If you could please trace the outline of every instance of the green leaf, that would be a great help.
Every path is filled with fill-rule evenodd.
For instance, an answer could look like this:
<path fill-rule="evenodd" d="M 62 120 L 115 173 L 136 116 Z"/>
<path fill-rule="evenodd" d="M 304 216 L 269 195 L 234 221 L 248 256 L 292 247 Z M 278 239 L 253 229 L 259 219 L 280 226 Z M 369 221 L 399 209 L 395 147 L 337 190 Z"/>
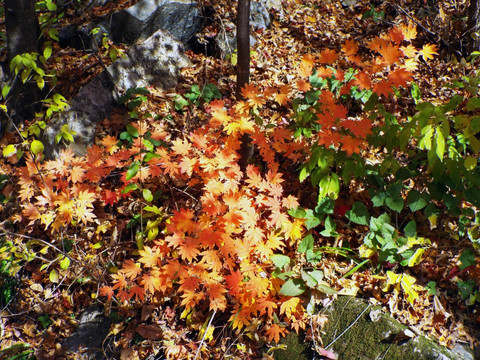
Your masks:
<path fill-rule="evenodd" d="M 300 218 L 302 219 L 306 217 L 306 213 L 305 209 L 299 207 L 295 209 L 289 209 L 288 212 L 289 215 L 295 218 Z"/>
<path fill-rule="evenodd" d="M 336 229 L 336 225 L 334 221 L 332 220 L 330 216 L 327 216 L 326 220 L 325 221 L 325 230 L 324 230 L 320 233 L 322 236 L 329 237 L 335 237 L 340 235 L 335 231 Z"/>
<path fill-rule="evenodd" d="M 145 206 L 144 209 L 144 211 L 147 211 L 155 213 L 157 215 L 161 215 L 162 213 L 158 207 L 156 206 Z"/>
<path fill-rule="evenodd" d="M 328 197 L 319 200 L 317 205 L 315 208 L 315 212 L 319 214 L 331 214 L 334 212 L 335 204 L 334 200 Z"/>
<path fill-rule="evenodd" d="M 58 32 L 58 30 L 53 28 L 50 28 L 48 31 L 49 36 L 54 40 L 57 41 L 59 41 Z"/>
<path fill-rule="evenodd" d="M 30 148 L 33 154 L 37 155 L 38 154 L 44 151 L 44 146 L 42 142 L 38 140 L 33 140 L 31 144 Z"/>
<path fill-rule="evenodd" d="M 416 223 L 415 220 L 412 220 L 408 222 L 404 229 L 405 236 L 408 237 L 416 237 L 417 231 Z"/>
<path fill-rule="evenodd" d="M 174 100 L 175 109 L 178 111 L 182 110 L 184 107 L 189 105 L 189 102 L 184 98 L 180 95 L 177 95 L 174 99 Z"/>
<path fill-rule="evenodd" d="M 428 203 L 428 196 L 421 193 L 414 189 L 412 189 L 408 194 L 407 199 L 407 203 L 409 207 L 412 212 L 418 211 L 424 208 Z"/>
<path fill-rule="evenodd" d="M 305 292 L 306 288 L 304 283 L 302 280 L 298 279 L 289 279 L 284 283 L 279 292 L 279 294 L 286 296 L 298 296 Z"/>
<path fill-rule="evenodd" d="M 435 150 L 438 157 L 442 162 L 443 160 L 443 159 L 445 151 L 445 138 L 442 130 L 441 127 L 437 127 L 435 133 L 435 139 L 436 145 Z"/>
<path fill-rule="evenodd" d="M 436 295 L 437 292 L 436 287 L 436 282 L 434 281 L 430 281 L 429 283 L 428 281 L 427 288 L 429 289 L 428 294 L 429 295 Z"/>
<path fill-rule="evenodd" d="M 476 97 L 471 97 L 468 102 L 466 107 L 467 109 L 467 111 L 470 111 L 480 108 L 480 98 Z"/>
<path fill-rule="evenodd" d="M 465 200 L 469 202 L 478 208 L 479 206 L 480 208 L 480 190 L 473 188 L 469 188 L 469 189 L 465 191 Z"/>
<path fill-rule="evenodd" d="M 305 216 L 306 221 L 305 223 L 305 227 L 309 230 L 318 226 L 321 222 L 324 216 L 315 212 L 310 209 L 309 208 L 306 212 L 306 218 Z"/>
<path fill-rule="evenodd" d="M 143 192 L 143 197 L 145 201 L 150 202 L 153 200 L 153 196 L 150 190 L 148 189 L 143 189 L 142 194 Z"/>
<path fill-rule="evenodd" d="M 302 270 L 301 272 L 301 276 L 307 287 L 314 289 L 318 282 L 311 274 L 306 272 L 307 271 Z"/>
<path fill-rule="evenodd" d="M 333 295 L 337 294 L 337 291 L 327 285 L 318 283 L 316 287 L 317 289 L 325 294 L 329 295 Z"/>
<path fill-rule="evenodd" d="M 129 124 L 126 127 L 128 134 L 133 137 L 136 138 L 139 136 L 139 132 L 138 131 L 133 125 Z"/>
<path fill-rule="evenodd" d="M 137 173 L 139 169 L 139 163 L 136 161 L 134 161 L 130 166 L 126 173 L 126 179 L 127 181 L 133 178 Z"/>
<path fill-rule="evenodd" d="M 411 88 L 411 93 L 413 100 L 414 98 L 415 104 L 420 100 L 422 95 L 419 87 L 416 83 L 412 83 Z"/>
<path fill-rule="evenodd" d="M 127 194 L 131 191 L 138 189 L 138 185 L 135 183 L 131 183 L 127 185 L 121 192 L 123 194 Z"/>
<path fill-rule="evenodd" d="M 475 260 L 475 255 L 473 251 L 468 248 L 464 250 L 463 250 L 459 258 L 461 265 L 458 267 L 462 270 L 470 266 L 475 265 L 476 261 Z"/>
<path fill-rule="evenodd" d="M 305 166 L 301 168 L 299 176 L 299 180 L 301 183 L 310 175 L 306 166 Z"/>
<path fill-rule="evenodd" d="M 14 145 L 13 144 L 9 144 L 4 148 L 2 152 L 4 157 L 9 157 L 16 153 L 17 151 Z"/>
<path fill-rule="evenodd" d="M 47 46 L 44 50 L 43 53 L 43 57 L 44 55 L 45 60 L 48 60 L 50 57 L 52 53 L 52 48 L 51 46 Z"/>
<path fill-rule="evenodd" d="M 291 262 L 291 260 L 288 256 L 277 254 L 275 254 L 270 257 L 270 258 L 275 266 L 281 269 L 282 269 Z"/>
<path fill-rule="evenodd" d="M 60 262 L 60 265 L 61 269 L 66 270 L 70 265 L 70 260 L 69 258 L 65 256 Z"/>
<path fill-rule="evenodd" d="M 476 168 L 478 159 L 476 159 L 478 158 L 473 156 L 469 156 L 465 159 L 464 164 L 465 168 L 469 171 L 473 171 Z"/>
<path fill-rule="evenodd" d="M 52 269 L 49 275 L 49 278 L 52 283 L 58 283 L 59 281 L 59 276 L 56 270 Z"/>
<path fill-rule="evenodd" d="M 404 206 L 404 201 L 402 197 L 398 196 L 396 197 L 390 197 L 386 198 L 385 202 L 387 206 L 388 207 L 392 210 L 393 210 L 399 213 L 403 210 Z"/>
<path fill-rule="evenodd" d="M 10 91 L 11 87 L 9 85 L 5 85 L 2 89 L 2 95 L 3 99 L 5 99 Z"/>
<path fill-rule="evenodd" d="M 305 237 L 302 240 L 298 246 L 298 252 L 303 253 L 305 253 L 308 249 L 313 250 L 314 244 L 314 239 L 312 235 L 310 234 Z"/>
<path fill-rule="evenodd" d="M 374 207 L 378 207 L 383 206 L 387 197 L 387 194 L 384 192 L 379 192 L 370 198 L 372 202 Z"/>
<path fill-rule="evenodd" d="M 369 216 L 368 211 L 366 207 L 363 203 L 359 202 L 355 202 L 352 207 L 352 209 L 347 211 L 345 215 L 346 215 L 347 219 L 348 219 L 353 222 L 360 225 L 368 225 L 368 220 Z"/>

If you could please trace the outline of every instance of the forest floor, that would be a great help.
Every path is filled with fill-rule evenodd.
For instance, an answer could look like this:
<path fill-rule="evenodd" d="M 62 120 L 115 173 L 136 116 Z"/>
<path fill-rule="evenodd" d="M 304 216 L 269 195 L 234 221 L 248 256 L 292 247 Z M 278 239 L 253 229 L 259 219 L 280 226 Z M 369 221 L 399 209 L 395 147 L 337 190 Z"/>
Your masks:
<path fill-rule="evenodd" d="M 411 44 L 420 49 L 426 44 L 437 44 L 438 54 L 428 61 L 420 60 L 412 70 L 413 82 L 418 85 L 423 100 L 445 105 L 454 93 L 444 85 L 471 73 L 479 63 L 466 61 L 465 45 L 465 17 L 467 0 L 431 1 L 416 0 L 388 1 L 355 1 L 353 6 L 343 6 L 341 1 L 290 1 L 283 1 L 283 15 L 274 12 L 271 28 L 254 31 L 256 42 L 252 49 L 250 82 L 259 88 L 273 87 L 288 83 L 298 74 L 300 61 L 305 54 L 317 54 L 326 49 L 340 50 L 346 40 L 354 40 L 367 55 L 365 43 L 399 24 L 415 24 L 418 34 Z M 435 295 L 424 290 L 414 304 L 408 303 L 404 292 L 382 292 L 382 278 L 373 266 L 360 268 L 347 279 L 342 276 L 356 265 L 339 251 L 326 252 L 319 268 L 323 271 L 325 281 L 331 288 L 361 297 L 380 305 L 404 324 L 415 326 L 445 346 L 452 347 L 457 341 L 478 346 L 480 333 L 480 298 L 469 302 L 459 295 L 457 279 L 474 279 L 478 290 L 480 279 L 480 261 L 473 259 L 473 265 L 460 269 L 462 251 L 472 245 L 454 235 L 456 223 L 444 212 L 434 225 L 425 217 L 417 219 L 417 231 L 430 239 L 432 243 L 421 263 L 408 270 L 427 291 L 429 283 L 436 282 Z M 12 288 L 3 277 L 2 291 L 8 288 L 15 292 L 1 310 L 0 350 L 19 343 L 30 344 L 37 359 L 73 358 L 59 352 L 61 342 L 75 330 L 77 316 L 86 308 L 96 302 L 99 291 L 108 281 L 104 270 L 95 274 L 95 257 L 102 257 L 104 264 L 130 258 L 135 241 L 125 226 L 131 219 L 132 211 L 125 202 L 114 216 L 119 227 L 118 239 L 123 239 L 122 248 L 116 243 L 104 244 L 101 253 L 86 243 L 99 237 L 98 231 L 80 233 L 75 236 L 85 262 L 83 266 L 93 274 L 89 281 L 81 282 L 85 274 L 80 270 L 63 283 L 41 268 L 43 262 L 37 259 L 22 264 Z M 135 333 L 143 305 L 122 308 L 109 300 L 105 304 L 109 311 L 116 311 L 123 320 L 111 328 L 108 346 L 131 359 L 144 358 L 154 352 L 170 358 L 193 358 L 198 348 L 200 326 L 194 327 L 191 323 L 205 324 L 209 318 L 182 319 L 180 301 L 171 300 L 153 303 L 164 310 L 155 320 L 162 325 L 164 341 L 160 345 Z M 193 65 L 184 69 L 177 87 L 165 92 L 151 89 L 144 111 L 168 120 L 164 129 L 172 139 L 190 133 L 208 121 L 208 116 L 202 107 L 191 107 L 186 111 L 175 111 L 174 99 L 177 94 L 185 95 L 195 85 L 213 84 L 219 89 L 225 103 L 234 103 L 236 74 L 232 59 L 221 59 L 205 54 L 186 51 Z M 58 71 L 57 91 L 68 99 L 109 64 L 108 49 L 102 54 L 102 62 L 91 53 L 60 48 L 55 43 L 52 60 L 46 65 Z M 358 254 L 361 236 L 366 232 L 365 227 L 352 225 L 344 216 L 341 207 L 348 208 L 356 201 L 370 202 L 369 192 L 353 183 L 344 187 L 336 204 L 339 211 L 332 215 L 336 222 L 338 236 L 322 238 L 322 246 L 332 249 L 349 247 Z M 227 326 L 228 315 L 217 315 L 213 322 L 219 330 L 202 351 L 204 357 L 224 358 L 227 352 L 234 358 L 241 357 L 253 359 L 264 356 L 257 337 L 240 336 Z M 235 23 L 236 3 L 222 0 L 207 0 L 204 4 L 215 9 L 210 24 L 200 36 L 207 40 L 217 35 L 228 22 Z M 298 182 L 298 168 L 289 163 L 282 165 L 285 180 L 284 192 L 295 195 L 303 207 L 310 208 L 316 204 L 316 194 Z M 25 233 L 19 228 L 5 226 L 8 222 L 22 216 L 11 198 L 0 206 L 4 240 L 41 237 L 44 231 L 40 227 Z M 61 24 L 86 22 L 135 3 L 131 1 L 119 1 L 80 16 L 72 10 L 66 12 Z M 176 183 L 169 188 L 175 195 L 165 201 L 166 212 L 183 207 L 195 208 L 195 192 L 180 190 L 184 184 Z M 98 144 L 107 136 L 118 137 L 124 128 L 126 112 L 119 111 L 98 126 Z M 415 114 L 415 101 L 406 96 L 384 103 L 399 119 Z M 370 148 L 361 155 L 375 162 L 381 157 L 383 149 Z M 16 165 L 2 158 L 0 168 L 3 174 L 14 174 Z M 288 122 L 288 108 L 276 107 L 273 113 Z M 19 140 L 14 133 L 2 138 L 2 147 Z M 407 220 L 404 213 L 395 215 L 395 222 L 400 225 Z M 14 185 L 3 189 L 7 200 L 15 189 Z M 379 270 L 382 274 L 395 265 L 387 264 Z M 347 70 L 350 64 L 339 62 L 337 67 Z M 271 116 L 273 109 L 268 109 L 259 116 Z M 315 334 L 307 325 L 307 337 Z"/>

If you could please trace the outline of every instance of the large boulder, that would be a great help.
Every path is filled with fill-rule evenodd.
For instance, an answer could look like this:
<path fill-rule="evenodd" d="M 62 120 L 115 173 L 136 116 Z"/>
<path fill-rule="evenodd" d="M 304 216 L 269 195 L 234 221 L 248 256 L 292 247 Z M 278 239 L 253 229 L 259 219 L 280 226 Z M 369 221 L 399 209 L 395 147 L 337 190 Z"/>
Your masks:
<path fill-rule="evenodd" d="M 78 326 L 74 333 L 62 343 L 61 352 L 67 354 L 75 354 L 75 359 L 88 360 L 104 360 L 105 358 L 102 348 L 104 347 L 103 343 L 109 332 L 112 321 L 103 315 L 103 309 L 97 306 L 93 306 L 86 309 L 81 315 L 78 321 Z M 84 353 L 80 356 L 78 353 L 80 349 L 85 349 Z"/>
<path fill-rule="evenodd" d="M 62 146 L 55 143 L 55 137 L 61 130 L 66 123 L 69 129 L 76 133 L 74 144 L 70 145 L 73 151 L 79 155 L 83 155 L 87 147 L 93 143 L 97 123 L 105 118 L 109 117 L 118 97 L 130 88 L 155 86 L 161 89 L 167 89 L 176 86 L 180 69 L 189 65 L 189 60 L 184 54 L 184 46 L 164 30 L 159 30 L 142 43 L 133 46 L 126 52 L 126 57 L 118 60 L 97 77 L 84 87 L 80 91 L 70 102 L 69 108 L 50 121 L 44 133 L 43 140 L 45 147 L 45 154 L 48 159 L 57 157 Z"/>
<path fill-rule="evenodd" d="M 344 296 L 333 301 L 325 310 L 324 314 L 328 316 L 328 321 L 321 333 L 321 343 L 317 341 L 317 346 L 323 346 L 331 355 L 335 354 L 337 360 L 348 360 L 352 359 L 363 360 L 381 359 L 398 360 L 474 360 L 474 353 L 468 346 L 458 345 L 452 349 L 448 349 L 439 345 L 433 340 L 417 334 L 391 317 L 381 311 L 380 307 L 371 305 L 361 299 Z M 283 341 L 287 346 L 287 350 L 275 350 L 275 360 L 297 358 L 298 349 L 303 340 L 293 333 L 290 338 Z M 300 348 L 303 354 L 307 350 Z M 289 353 L 289 346 L 294 353 Z"/>
<path fill-rule="evenodd" d="M 199 31 L 203 23 L 203 17 L 196 1 L 188 0 L 141 0 L 136 4 L 127 9 L 116 12 L 108 20 L 110 27 L 110 35 L 112 40 L 118 42 L 132 43 L 138 40 L 136 39 L 148 37 L 157 30 L 162 29 L 169 31 L 174 38 L 187 46 Z"/>
<path fill-rule="evenodd" d="M 159 29 L 167 30 L 177 40 L 183 43 L 186 48 L 194 47 L 196 40 L 195 35 L 200 31 L 204 21 L 204 17 L 200 8 L 195 0 L 142 0 L 132 6 L 116 12 L 96 22 L 85 25 L 69 25 L 59 30 L 59 42 L 62 47 L 72 47 L 78 49 L 95 49 L 99 45 L 104 34 L 117 43 L 122 42 L 128 44 L 138 43 L 146 39 Z M 95 36 L 91 34 L 94 28 L 100 28 Z"/>

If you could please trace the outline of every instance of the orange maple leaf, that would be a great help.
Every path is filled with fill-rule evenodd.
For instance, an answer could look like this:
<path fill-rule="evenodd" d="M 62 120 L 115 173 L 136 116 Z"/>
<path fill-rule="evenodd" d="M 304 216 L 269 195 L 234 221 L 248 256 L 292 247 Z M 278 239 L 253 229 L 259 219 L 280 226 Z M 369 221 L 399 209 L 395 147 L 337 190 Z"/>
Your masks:
<path fill-rule="evenodd" d="M 342 145 L 341 149 L 346 152 L 348 156 L 350 156 L 354 153 L 359 153 L 362 145 L 363 145 L 364 141 L 362 139 L 353 137 L 346 135 L 342 137 Z"/>
<path fill-rule="evenodd" d="M 385 45 L 380 47 L 378 51 L 381 55 L 383 59 L 383 63 L 388 66 L 393 64 L 397 62 L 402 55 L 403 57 L 403 52 L 400 50 L 398 45 L 390 44 L 392 43 L 388 43 Z"/>
<path fill-rule="evenodd" d="M 186 237 L 184 243 L 179 246 L 178 251 L 181 257 L 187 261 L 191 261 L 197 257 L 200 252 L 198 248 L 198 242 L 194 239 L 190 237 Z"/>
<path fill-rule="evenodd" d="M 390 73 L 387 78 L 392 82 L 393 85 L 397 87 L 401 86 L 406 87 L 408 82 L 412 81 L 412 77 L 411 73 L 407 70 L 402 68 L 398 68 Z"/>
<path fill-rule="evenodd" d="M 387 35 L 388 38 L 397 44 L 400 45 L 404 39 L 404 35 L 403 31 L 401 27 L 394 27 L 390 29 Z"/>
<path fill-rule="evenodd" d="M 323 64 L 332 64 L 337 60 L 339 55 L 335 50 L 331 49 L 324 49 L 319 55 L 319 62 Z"/>
<path fill-rule="evenodd" d="M 265 315 L 266 313 L 269 319 L 273 318 L 273 313 L 274 311 L 278 306 L 275 301 L 272 300 L 271 297 L 263 297 L 258 300 L 257 299 L 258 309 L 261 315 Z"/>
<path fill-rule="evenodd" d="M 389 97 L 393 92 L 392 85 L 393 85 L 391 81 L 389 80 L 382 80 L 374 85 L 373 87 L 373 91 L 379 95 L 383 95 L 385 97 Z"/>
<path fill-rule="evenodd" d="M 364 71 L 362 71 L 355 75 L 355 83 L 361 91 L 362 90 L 369 90 L 372 86 L 372 82 L 370 74 Z"/>
<path fill-rule="evenodd" d="M 241 286 L 243 282 L 244 277 L 240 271 L 232 271 L 230 274 L 225 276 L 225 281 L 226 281 L 229 292 L 232 296 L 237 296 L 241 291 Z"/>
<path fill-rule="evenodd" d="M 145 298 L 145 290 L 144 288 L 137 285 L 135 285 L 130 288 L 130 297 L 135 296 L 135 300 L 137 301 L 141 301 L 143 302 Z"/>
<path fill-rule="evenodd" d="M 190 153 L 192 149 L 191 143 L 189 142 L 185 139 L 177 139 L 172 141 L 172 146 L 171 148 L 174 153 L 180 155 L 186 155 Z"/>
<path fill-rule="evenodd" d="M 299 91 L 306 92 L 310 90 L 311 88 L 311 86 L 309 82 L 303 79 L 300 79 L 296 81 L 296 87 Z"/>
<path fill-rule="evenodd" d="M 102 145 L 105 146 L 106 150 L 111 154 L 112 154 L 118 150 L 118 146 L 117 145 L 118 141 L 117 137 L 109 135 L 106 135 L 101 141 Z"/>
<path fill-rule="evenodd" d="M 346 56 L 352 56 L 356 55 L 359 49 L 359 48 L 356 42 L 352 39 L 347 39 L 342 47 L 342 50 Z"/>
<path fill-rule="evenodd" d="M 153 276 L 149 275 L 151 274 L 144 273 L 140 279 L 140 283 L 144 288 L 147 291 L 151 294 L 154 294 L 156 290 L 160 290 L 159 287 L 159 282 L 157 277 Z"/>
<path fill-rule="evenodd" d="M 302 58 L 302 60 L 298 69 L 298 75 L 302 78 L 308 78 L 312 73 L 313 69 L 313 65 L 315 58 L 310 54 L 305 54 Z"/>
<path fill-rule="evenodd" d="M 124 262 L 123 265 L 122 269 L 120 270 L 124 275 L 132 280 L 136 278 L 142 271 L 142 270 L 133 260 L 129 259 Z"/>
<path fill-rule="evenodd" d="M 288 335 L 288 330 L 284 327 L 281 326 L 277 324 L 272 324 L 266 331 L 267 338 L 269 342 L 274 341 L 277 343 L 280 341 L 280 338 L 286 336 L 287 333 Z"/>
<path fill-rule="evenodd" d="M 178 231 L 189 231 L 194 228 L 194 224 L 192 220 L 194 216 L 194 212 L 188 209 L 182 209 L 179 211 L 173 210 L 174 214 L 171 219 L 172 223 L 175 223 L 174 228 Z"/>
<path fill-rule="evenodd" d="M 112 287 L 108 286 L 104 286 L 99 289 L 99 294 L 102 296 L 107 296 L 108 300 L 111 300 L 114 294 L 114 290 Z"/>
<path fill-rule="evenodd" d="M 209 306 L 210 310 L 217 311 L 215 310 L 221 311 L 225 310 L 227 304 L 226 299 L 224 294 L 228 292 L 221 284 L 213 284 L 208 287 L 207 292 L 209 298 L 210 304 Z"/>
<path fill-rule="evenodd" d="M 118 272 L 117 274 L 113 274 L 112 276 L 114 284 L 113 289 L 126 289 L 127 285 L 127 282 L 124 275 L 122 273 Z"/>

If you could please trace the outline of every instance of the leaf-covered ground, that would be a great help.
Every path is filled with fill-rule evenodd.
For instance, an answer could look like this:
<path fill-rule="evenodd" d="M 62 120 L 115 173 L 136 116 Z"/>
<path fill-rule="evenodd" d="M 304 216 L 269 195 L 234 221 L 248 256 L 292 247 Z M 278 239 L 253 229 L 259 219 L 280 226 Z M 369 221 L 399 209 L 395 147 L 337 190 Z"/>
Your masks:
<path fill-rule="evenodd" d="M 138 110 L 140 120 L 130 119 L 125 108 L 117 111 L 97 127 L 97 145 L 83 160 L 67 153 L 57 162 L 40 164 L 27 157 L 17 162 L 3 157 L 0 172 L 7 177 L 3 187 L 1 255 L 3 273 L 15 270 L 13 279 L 2 275 L 2 298 L 1 349 L 23 342 L 32 346 L 38 359 L 76 358 L 60 351 L 60 343 L 74 331 L 79 313 L 98 301 L 105 305 L 105 314 L 116 318 L 104 346 L 105 352 L 130 359 L 145 358 L 152 353 L 165 358 L 220 358 L 230 357 L 261 358 L 270 344 L 286 333 L 302 327 L 311 339 L 325 319 L 300 311 L 312 299 L 283 297 L 277 294 L 282 282 L 278 278 L 265 285 L 264 278 L 272 275 L 271 253 L 287 255 L 296 261 L 291 271 L 310 270 L 298 248 L 304 223 L 287 216 L 286 210 L 297 203 L 312 210 L 317 204 L 317 192 L 307 181 L 299 183 L 299 168 L 310 154 L 287 139 L 286 131 L 271 135 L 271 124 L 285 130 L 293 117 L 289 101 L 303 90 L 300 80 L 308 65 L 321 66 L 322 60 L 309 61 L 306 55 L 321 56 L 343 51 L 346 41 L 359 46 L 358 54 L 364 63 L 374 63 L 368 43 L 398 26 L 411 24 L 418 31 L 410 45 L 425 52 L 408 69 L 421 94 L 421 101 L 445 105 L 457 91 L 444 87 L 462 75 L 470 75 L 478 64 L 465 61 L 464 43 L 466 1 L 422 1 L 374 2 L 360 1 L 349 7 L 338 1 L 284 1 L 283 14 L 274 13 L 272 27 L 256 31 L 247 106 L 263 122 L 265 139 L 258 137 L 255 164 L 243 173 L 227 146 L 238 150 L 240 144 L 231 135 L 257 125 L 222 109 L 233 109 L 240 114 L 246 110 L 235 102 L 235 67 L 231 60 L 188 51 L 193 66 L 184 69 L 178 87 L 163 93 L 153 88 Z M 479 300 L 480 264 L 469 240 L 458 236 L 459 222 L 446 211 L 432 219 L 420 213 L 392 212 L 392 220 L 399 229 L 415 217 L 418 233 L 432 241 L 417 264 L 406 269 L 388 261 L 380 265 L 374 255 L 362 268 L 361 245 L 368 228 L 348 220 L 344 215 L 357 201 L 365 204 L 371 215 L 381 216 L 380 209 L 372 205 L 372 197 L 359 181 L 342 185 L 331 219 L 336 223 L 335 236 L 325 233 L 327 224 L 309 230 L 317 248 L 323 249 L 322 258 L 314 269 L 322 272 L 323 291 L 316 292 L 313 301 L 319 307 L 331 296 L 359 296 L 384 306 L 385 311 L 450 347 L 459 341 L 477 345 L 480 325 Z M 59 72 L 56 90 L 68 99 L 110 63 L 107 48 L 100 56 L 54 46 L 54 54 L 46 66 Z M 134 152 L 138 136 L 170 146 L 173 152 L 160 152 L 170 162 L 157 163 L 158 173 L 147 172 L 142 179 L 142 156 Z M 203 4 L 214 9 L 211 22 L 200 37 L 207 41 L 235 21 L 236 3 L 212 0 Z M 415 104 L 409 90 L 399 87 L 400 96 L 384 96 L 383 105 L 400 120 L 415 114 Z M 218 87 L 223 101 L 179 104 L 178 94 L 188 99 L 195 84 L 201 88 L 208 83 Z M 411 295 L 400 286 L 384 292 L 388 271 L 399 274 L 401 268 L 416 281 L 418 299 L 407 301 Z M 67 11 L 61 24 L 85 22 L 134 2 L 128 1 L 87 13 Z M 271 241 L 243 253 L 235 236 L 266 237 Z M 360 154 L 372 163 L 380 163 L 387 150 L 370 146 Z M 262 305 L 249 313 L 247 305 L 253 303 L 241 292 L 264 299 Z M 244 233 L 238 234 L 228 228 L 251 214 L 252 224 L 242 223 Z M 199 257 L 198 248 L 188 245 L 199 238 L 202 260 L 189 268 L 182 264 Z M 1 141 L 2 148 L 21 141 L 16 134 L 8 134 Z M 346 71 L 352 65 L 342 56 L 335 63 L 335 69 Z M 239 196 L 218 195 L 215 202 L 209 196 L 223 192 L 229 185 Z M 217 128 L 225 119 L 237 121 L 223 132 Z M 142 188 L 122 192 L 133 178 Z M 395 154 L 399 162 L 408 163 L 409 152 Z M 215 237 L 228 232 L 231 243 L 222 238 L 221 247 Z M 377 84 L 390 75 L 387 68 L 376 78 Z M 429 55 L 428 44 L 436 44 L 438 55 Z M 404 185 L 418 188 L 426 185 L 420 176 L 417 183 Z M 256 200 L 253 206 L 243 204 L 244 198 Z M 157 292 L 161 286 L 169 290 L 166 296 Z M 216 183 L 209 180 L 214 174 L 223 180 Z M 249 275 L 241 281 L 239 269 Z M 459 288 L 459 280 L 472 288 Z M 53 182 L 56 188 L 51 192 L 46 190 Z M 151 244 L 162 236 L 165 242 Z M 267 297 L 264 287 L 273 288 Z M 255 261 L 243 263 L 250 255 Z M 238 254 L 234 260 L 227 251 Z M 333 289 L 341 295 L 328 295 Z M 182 230 L 182 239 L 174 237 Z M 45 177 L 37 176 L 39 169 Z"/>

